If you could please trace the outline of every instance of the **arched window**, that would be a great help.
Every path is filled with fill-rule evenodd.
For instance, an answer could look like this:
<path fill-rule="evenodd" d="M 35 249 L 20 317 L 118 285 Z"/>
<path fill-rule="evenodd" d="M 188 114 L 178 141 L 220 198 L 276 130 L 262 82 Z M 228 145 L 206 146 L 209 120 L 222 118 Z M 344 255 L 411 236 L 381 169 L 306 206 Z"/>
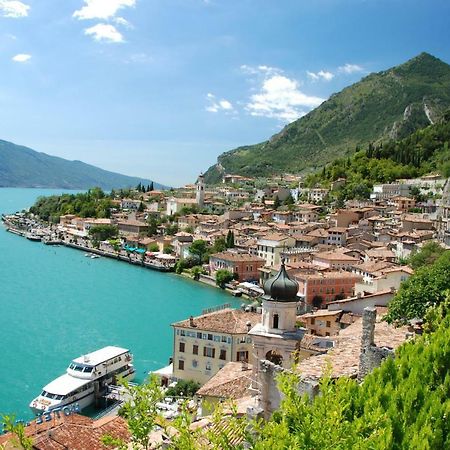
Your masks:
<path fill-rule="evenodd" d="M 274 329 L 278 329 L 279 325 L 279 316 L 278 314 L 274 314 L 273 317 L 273 327 Z"/>

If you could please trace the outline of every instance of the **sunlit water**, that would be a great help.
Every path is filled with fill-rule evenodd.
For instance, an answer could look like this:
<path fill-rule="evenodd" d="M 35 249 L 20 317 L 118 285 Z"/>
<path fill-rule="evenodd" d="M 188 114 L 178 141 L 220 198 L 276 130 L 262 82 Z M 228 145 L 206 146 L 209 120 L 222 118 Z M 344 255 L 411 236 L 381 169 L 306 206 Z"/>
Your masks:
<path fill-rule="evenodd" d="M 171 354 L 173 344 L 171 323 L 201 313 L 202 309 L 225 303 L 239 304 L 233 298 L 217 289 L 207 287 L 172 274 L 161 273 L 105 258 L 91 260 L 85 257 L 83 252 L 63 247 L 46 246 L 41 243 L 30 241 L 7 232 L 0 226 L 0 413 L 13 413 L 24 419 L 32 417 L 27 405 L 44 385 L 64 372 L 69 360 L 107 345 L 114 345 L 130 348 L 134 355 L 138 381 L 143 381 L 147 372 L 166 365 Z M 14 212 L 30 206 L 38 196 L 54 194 L 59 191 L 28 189 L 0 189 L 0 213 Z"/>

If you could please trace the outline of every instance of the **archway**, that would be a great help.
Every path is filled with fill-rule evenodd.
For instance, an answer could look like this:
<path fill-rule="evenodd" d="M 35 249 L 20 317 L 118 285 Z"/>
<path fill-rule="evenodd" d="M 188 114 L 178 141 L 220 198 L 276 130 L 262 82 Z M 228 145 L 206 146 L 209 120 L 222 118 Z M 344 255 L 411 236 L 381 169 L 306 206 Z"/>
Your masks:
<path fill-rule="evenodd" d="M 276 365 L 281 366 L 282 364 L 283 358 L 276 350 L 272 350 L 266 353 L 266 359 Z"/>

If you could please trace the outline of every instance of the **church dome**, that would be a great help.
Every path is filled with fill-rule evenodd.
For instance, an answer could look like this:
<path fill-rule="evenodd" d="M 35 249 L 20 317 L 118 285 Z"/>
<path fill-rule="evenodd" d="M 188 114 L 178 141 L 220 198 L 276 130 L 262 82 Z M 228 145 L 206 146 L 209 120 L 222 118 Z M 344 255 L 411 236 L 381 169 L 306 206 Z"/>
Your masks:
<path fill-rule="evenodd" d="M 297 295 L 299 287 L 298 283 L 290 278 L 286 271 L 284 261 L 282 261 L 280 271 L 274 276 L 268 279 L 264 284 L 264 289 L 265 295 L 263 298 L 270 301 L 287 302 L 297 302 Z"/>

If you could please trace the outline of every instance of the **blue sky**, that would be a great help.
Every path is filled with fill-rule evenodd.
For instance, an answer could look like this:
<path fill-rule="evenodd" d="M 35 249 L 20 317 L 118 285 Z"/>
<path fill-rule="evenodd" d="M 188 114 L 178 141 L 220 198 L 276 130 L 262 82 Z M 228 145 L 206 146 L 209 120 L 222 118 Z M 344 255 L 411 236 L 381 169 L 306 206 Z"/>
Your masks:
<path fill-rule="evenodd" d="M 78 159 L 110 170 L 153 179 L 170 185 L 179 185 L 195 180 L 196 176 L 214 162 L 220 153 L 238 146 L 260 142 L 281 129 L 283 125 L 306 113 L 332 94 L 372 72 L 386 69 L 426 51 L 450 63 L 450 2 L 445 0 L 17 0 L 0 0 L 0 138 L 68 159 Z"/>

